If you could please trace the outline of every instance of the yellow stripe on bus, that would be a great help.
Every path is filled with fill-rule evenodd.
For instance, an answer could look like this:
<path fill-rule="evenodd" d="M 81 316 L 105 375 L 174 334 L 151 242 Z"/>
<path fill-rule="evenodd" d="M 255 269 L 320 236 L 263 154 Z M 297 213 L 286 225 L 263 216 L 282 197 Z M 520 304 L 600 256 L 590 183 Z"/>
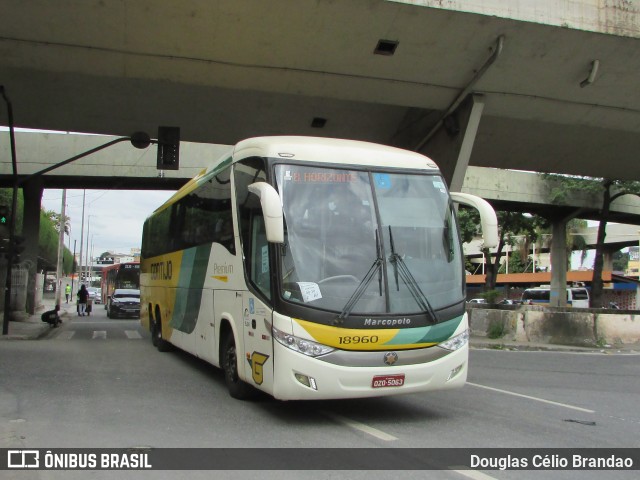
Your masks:
<path fill-rule="evenodd" d="M 376 350 L 398 350 L 414 348 L 424 348 L 437 344 L 433 342 L 411 343 L 393 341 L 402 334 L 407 332 L 408 329 L 348 329 L 319 324 L 299 319 L 292 319 L 306 330 L 313 339 L 318 342 L 325 345 L 345 350 L 367 351 Z M 423 329 L 410 329 L 413 330 L 419 330 L 414 338 L 422 338 L 424 334 Z M 407 339 L 411 336 L 407 334 Z"/>

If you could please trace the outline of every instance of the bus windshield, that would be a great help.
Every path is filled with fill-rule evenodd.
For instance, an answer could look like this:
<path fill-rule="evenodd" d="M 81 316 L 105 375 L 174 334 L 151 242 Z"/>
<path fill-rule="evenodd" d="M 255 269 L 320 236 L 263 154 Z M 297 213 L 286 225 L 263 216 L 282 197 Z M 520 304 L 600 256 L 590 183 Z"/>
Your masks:
<path fill-rule="evenodd" d="M 285 245 L 280 251 L 280 290 L 284 300 L 335 312 L 344 317 L 352 314 L 428 314 L 436 321 L 434 311 L 462 302 L 464 281 L 459 238 L 449 195 L 440 175 L 353 170 L 297 165 L 277 165 L 275 171 L 277 184 L 283 203 L 286 233 Z"/>

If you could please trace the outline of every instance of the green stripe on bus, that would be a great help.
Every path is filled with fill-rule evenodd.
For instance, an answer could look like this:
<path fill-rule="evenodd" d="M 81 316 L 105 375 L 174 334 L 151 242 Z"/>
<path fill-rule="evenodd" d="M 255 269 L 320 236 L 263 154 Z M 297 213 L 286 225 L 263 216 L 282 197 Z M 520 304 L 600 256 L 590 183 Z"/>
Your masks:
<path fill-rule="evenodd" d="M 411 344 L 434 343 L 439 343 L 450 338 L 456 330 L 464 317 L 461 316 L 445 322 L 431 326 L 416 328 L 400 329 L 394 338 L 385 344 L 387 345 L 402 345 Z"/>
<path fill-rule="evenodd" d="M 206 275 L 211 248 L 211 244 L 207 244 L 185 250 L 183 254 L 179 276 L 174 309 L 170 324 L 173 328 L 186 333 L 192 333 L 195 328 L 199 314 L 202 297 L 202 293 Z"/>

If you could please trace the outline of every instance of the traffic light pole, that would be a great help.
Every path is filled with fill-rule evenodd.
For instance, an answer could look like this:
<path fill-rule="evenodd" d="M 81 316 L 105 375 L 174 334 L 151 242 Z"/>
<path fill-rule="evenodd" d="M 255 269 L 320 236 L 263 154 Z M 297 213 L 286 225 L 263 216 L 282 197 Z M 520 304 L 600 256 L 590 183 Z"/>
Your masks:
<path fill-rule="evenodd" d="M 12 206 L 9 224 L 9 239 L 6 280 L 5 285 L 5 295 L 4 314 L 2 332 L 3 336 L 8 334 L 10 305 L 11 301 L 12 271 L 12 264 L 15 248 L 14 243 L 15 233 L 17 201 L 18 182 L 14 127 L 12 105 L 6 94 L 4 87 L 0 85 L 0 92 L 7 105 L 8 118 L 10 138 L 10 146 L 12 161 Z"/>
<path fill-rule="evenodd" d="M 7 271 L 5 289 L 5 301 L 2 334 L 7 336 L 10 318 L 10 312 L 12 269 L 12 262 L 15 255 L 15 234 L 18 186 L 34 178 L 115 144 L 125 141 L 130 141 L 133 146 L 140 149 L 147 148 L 151 143 L 166 145 L 167 141 L 160 142 L 153 140 L 145 132 L 137 132 L 128 137 L 118 138 L 51 166 L 22 178 L 18 178 L 12 105 L 5 92 L 4 86 L 0 85 L 0 92 L 7 106 L 13 173 L 13 192 L 11 216 L 9 226 L 9 241 Z M 173 162 L 177 164 L 177 146 L 172 143 L 179 144 L 179 129 L 169 145 L 174 149 L 164 148 L 176 158 Z M 158 132 L 162 132 L 162 126 Z"/>

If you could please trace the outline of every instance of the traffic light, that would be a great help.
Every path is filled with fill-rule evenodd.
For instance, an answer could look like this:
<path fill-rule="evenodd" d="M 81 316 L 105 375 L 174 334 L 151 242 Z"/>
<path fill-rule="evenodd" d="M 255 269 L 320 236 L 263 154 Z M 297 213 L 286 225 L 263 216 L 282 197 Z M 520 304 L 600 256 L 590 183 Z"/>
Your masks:
<path fill-rule="evenodd" d="M 25 237 L 17 235 L 14 235 L 13 239 L 13 254 L 12 263 L 16 264 L 20 262 L 20 254 L 24 251 L 25 247 L 24 243 Z"/>
<path fill-rule="evenodd" d="M 0 205 L 0 225 L 9 225 L 10 221 L 10 217 L 9 216 L 10 210 L 7 206 L 3 205 Z"/>
<path fill-rule="evenodd" d="M 157 165 L 157 169 L 162 170 L 179 170 L 179 156 L 180 134 L 180 127 L 158 127 Z"/>
<path fill-rule="evenodd" d="M 1 239 L 0 240 L 0 258 L 4 258 L 8 257 L 9 251 L 9 247 L 10 243 L 8 238 L 3 238 Z"/>

